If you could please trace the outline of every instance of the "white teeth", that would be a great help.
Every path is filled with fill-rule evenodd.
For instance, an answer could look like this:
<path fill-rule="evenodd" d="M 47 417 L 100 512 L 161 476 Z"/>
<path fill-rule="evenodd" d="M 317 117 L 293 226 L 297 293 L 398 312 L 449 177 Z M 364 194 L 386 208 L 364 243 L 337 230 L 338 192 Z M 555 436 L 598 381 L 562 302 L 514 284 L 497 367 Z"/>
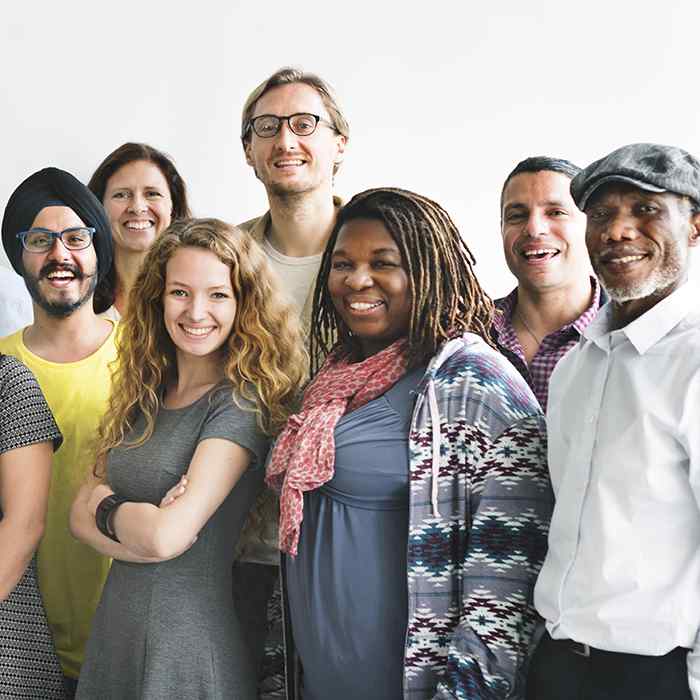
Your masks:
<path fill-rule="evenodd" d="M 379 301 L 371 303 L 361 302 L 353 302 L 349 304 L 350 308 L 354 310 L 364 311 L 376 308 L 383 303 Z"/>
<path fill-rule="evenodd" d="M 303 164 L 303 160 L 287 160 L 283 161 L 278 161 L 274 164 L 278 167 L 295 166 L 299 166 Z"/>
<path fill-rule="evenodd" d="M 148 221 L 143 222 L 128 222 L 125 226 L 129 229 L 138 230 L 142 230 L 151 227 L 152 223 Z"/>
<path fill-rule="evenodd" d="M 642 255 L 632 255 L 619 258 L 614 258 L 609 261 L 616 264 L 623 263 L 627 263 L 641 260 L 646 256 Z"/>
<path fill-rule="evenodd" d="M 188 334 L 196 336 L 203 336 L 207 334 L 213 330 L 213 327 L 201 328 L 195 328 L 182 326 L 183 330 Z"/>
<path fill-rule="evenodd" d="M 528 250 L 523 253 L 526 258 L 547 254 L 555 254 L 559 252 L 558 250 L 554 249 L 538 249 L 536 250 Z"/>
<path fill-rule="evenodd" d="M 70 272 L 66 271 L 58 271 L 47 274 L 48 279 L 70 279 L 74 278 L 74 274 Z"/>

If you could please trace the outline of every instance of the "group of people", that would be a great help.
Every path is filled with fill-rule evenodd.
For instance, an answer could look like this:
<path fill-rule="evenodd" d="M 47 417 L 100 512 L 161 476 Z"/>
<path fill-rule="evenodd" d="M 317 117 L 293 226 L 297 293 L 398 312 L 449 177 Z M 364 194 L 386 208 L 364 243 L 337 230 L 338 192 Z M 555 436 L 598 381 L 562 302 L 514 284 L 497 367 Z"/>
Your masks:
<path fill-rule="evenodd" d="M 7 202 L 2 223 L 2 246 L 31 298 L 32 318 L 3 277 L 0 309 L 0 505 L 0 698 L 96 699 L 295 698 L 302 700 L 559 700 L 700 699 L 700 434 L 692 425 L 700 400 L 700 314 L 688 276 L 691 250 L 700 241 L 700 162 L 680 148 L 651 144 L 626 145 L 583 169 L 557 157 L 531 157 L 517 164 L 504 181 L 500 204 L 503 253 L 518 286 L 505 298 L 492 301 L 479 284 L 468 242 L 439 203 L 391 186 L 364 191 L 343 204 L 332 185 L 349 140 L 349 127 L 331 87 L 317 75 L 284 67 L 253 90 L 242 111 L 241 136 L 245 158 L 268 192 L 269 212 L 239 226 L 191 215 L 184 181 L 168 156 L 145 144 L 125 143 L 102 161 L 86 187 L 67 171 L 48 167 L 24 179 Z"/>

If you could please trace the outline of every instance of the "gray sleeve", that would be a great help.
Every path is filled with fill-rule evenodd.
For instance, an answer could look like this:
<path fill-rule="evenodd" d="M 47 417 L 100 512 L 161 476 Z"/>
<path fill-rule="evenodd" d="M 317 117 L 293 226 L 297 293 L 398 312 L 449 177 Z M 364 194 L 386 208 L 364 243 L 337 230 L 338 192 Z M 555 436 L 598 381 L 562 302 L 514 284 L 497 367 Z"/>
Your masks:
<path fill-rule="evenodd" d="M 269 440 L 257 424 L 257 413 L 253 404 L 249 401 L 238 398 L 239 405 L 234 401 L 230 386 L 214 392 L 211 399 L 208 412 L 203 424 L 199 437 L 199 441 L 211 438 L 224 439 L 233 442 L 246 449 L 252 454 L 251 469 L 258 469 L 263 467 L 269 446 Z"/>

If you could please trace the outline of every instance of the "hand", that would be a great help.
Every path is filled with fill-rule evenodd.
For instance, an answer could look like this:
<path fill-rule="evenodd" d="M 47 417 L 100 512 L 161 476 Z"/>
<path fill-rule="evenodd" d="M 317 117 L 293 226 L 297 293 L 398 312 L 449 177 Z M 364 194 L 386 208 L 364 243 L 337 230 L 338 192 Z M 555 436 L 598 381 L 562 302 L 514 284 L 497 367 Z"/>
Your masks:
<path fill-rule="evenodd" d="M 113 494 L 115 492 L 107 485 L 100 482 L 92 491 L 89 497 L 87 506 L 89 513 L 93 516 L 95 516 L 97 508 L 100 502 L 106 497 Z"/>
<path fill-rule="evenodd" d="M 179 482 L 168 491 L 161 501 L 159 505 L 160 508 L 164 508 L 173 503 L 181 496 L 185 493 L 188 483 L 188 478 L 186 474 L 181 477 Z"/>

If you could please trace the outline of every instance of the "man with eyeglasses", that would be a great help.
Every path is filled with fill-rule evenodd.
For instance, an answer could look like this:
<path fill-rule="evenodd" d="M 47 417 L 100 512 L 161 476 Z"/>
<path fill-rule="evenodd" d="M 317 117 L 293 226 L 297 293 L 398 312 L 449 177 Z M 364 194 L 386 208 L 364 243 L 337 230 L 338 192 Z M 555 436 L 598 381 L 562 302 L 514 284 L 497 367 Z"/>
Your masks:
<path fill-rule="evenodd" d="M 315 282 L 324 248 L 335 222 L 342 201 L 333 195 L 334 177 L 340 167 L 349 135 L 349 127 L 332 88 L 319 76 L 292 68 L 282 68 L 259 85 L 246 100 L 242 113 L 241 138 L 247 162 L 266 189 L 270 209 L 264 215 L 241 224 L 262 246 L 283 287 L 299 310 L 305 333 L 309 332 Z M 234 595 L 256 664 L 262 664 L 263 645 L 268 623 L 266 619 L 267 603 L 278 576 L 279 555 L 276 522 L 269 521 L 262 540 L 252 535 L 240 544 L 241 555 L 234 567 Z M 268 640 L 260 697 L 274 697 L 281 685 L 279 660 L 270 651 L 281 647 L 281 629 L 277 625 Z"/>
<path fill-rule="evenodd" d="M 248 98 L 243 108 L 241 134 L 246 160 L 266 189 L 270 209 L 265 215 L 241 224 L 263 247 L 285 288 L 299 309 L 304 327 L 308 333 L 311 312 L 313 289 L 323 250 L 334 224 L 340 200 L 333 196 L 334 177 L 342 161 L 349 136 L 349 126 L 340 108 L 333 89 L 319 76 L 291 68 L 282 68 L 255 89 Z"/>
<path fill-rule="evenodd" d="M 110 268 L 112 257 L 111 227 L 101 204 L 84 185 L 67 172 L 48 167 L 28 177 L 13 193 L 5 209 L 2 225 L 2 244 L 13 267 L 23 278 L 33 302 L 34 322 L 24 329 L 0 339 L 0 352 L 17 357 L 34 372 L 65 440 L 54 456 L 45 532 L 38 551 L 38 574 L 42 597 L 65 678 L 67 697 L 74 695 L 92 618 L 109 568 L 109 560 L 73 539 L 68 532 L 69 510 L 78 489 L 94 465 L 94 444 L 98 424 L 106 409 L 110 388 L 110 364 L 116 359 L 116 325 L 94 314 L 92 299 L 97 282 Z"/>

